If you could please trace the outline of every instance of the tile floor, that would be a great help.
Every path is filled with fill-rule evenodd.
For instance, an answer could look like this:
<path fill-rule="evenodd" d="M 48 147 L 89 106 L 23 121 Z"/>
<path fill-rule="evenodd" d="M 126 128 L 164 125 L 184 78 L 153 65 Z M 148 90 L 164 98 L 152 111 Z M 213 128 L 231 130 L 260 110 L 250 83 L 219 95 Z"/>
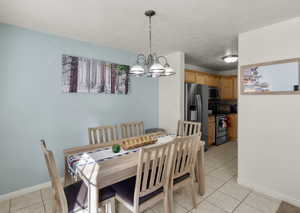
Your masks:
<path fill-rule="evenodd" d="M 237 170 L 237 145 L 234 141 L 220 146 L 213 146 L 205 154 L 206 191 L 205 196 L 197 196 L 197 208 L 193 209 L 190 196 L 184 188 L 174 193 L 174 213 L 227 213 L 231 212 L 238 213 L 275 213 L 281 202 L 272 198 L 252 191 L 237 184 L 236 180 Z M 0 202 L 0 213 L 51 213 L 51 193 L 50 189 L 45 189 L 34 192 L 6 201 Z M 150 209 L 145 212 L 147 213 L 163 213 L 163 208 L 162 201 Z M 119 213 L 125 213 L 130 212 L 124 207 L 120 205 L 118 207 Z"/>

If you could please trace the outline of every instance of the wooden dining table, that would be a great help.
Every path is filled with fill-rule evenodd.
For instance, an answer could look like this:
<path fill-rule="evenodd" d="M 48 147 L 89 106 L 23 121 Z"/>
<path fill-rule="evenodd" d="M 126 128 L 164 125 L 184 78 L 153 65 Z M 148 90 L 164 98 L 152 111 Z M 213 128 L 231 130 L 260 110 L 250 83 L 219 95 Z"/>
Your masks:
<path fill-rule="evenodd" d="M 88 187 L 88 213 L 96 213 L 98 210 L 98 206 L 99 194 L 99 190 L 105 187 L 127 179 L 136 175 L 137 171 L 138 155 L 138 151 L 137 151 L 118 156 L 105 160 L 87 164 L 81 165 L 76 166 L 76 175 L 79 176 Z M 93 150 L 109 147 L 116 143 L 121 141 L 114 141 L 114 142 L 102 144 L 95 144 L 72 148 L 64 150 L 65 162 L 65 178 L 68 183 L 72 178 L 69 168 L 68 159 L 74 154 L 91 152 Z M 200 148 L 198 154 L 196 168 L 195 167 L 196 174 L 196 178 L 198 185 L 198 192 L 200 195 L 204 195 L 205 191 L 204 159 L 204 144 L 203 140 L 198 142 L 201 143 Z M 167 143 L 173 141 L 175 138 L 175 136 L 169 137 L 168 142 L 164 136 L 158 138 L 158 143 L 162 140 Z"/>

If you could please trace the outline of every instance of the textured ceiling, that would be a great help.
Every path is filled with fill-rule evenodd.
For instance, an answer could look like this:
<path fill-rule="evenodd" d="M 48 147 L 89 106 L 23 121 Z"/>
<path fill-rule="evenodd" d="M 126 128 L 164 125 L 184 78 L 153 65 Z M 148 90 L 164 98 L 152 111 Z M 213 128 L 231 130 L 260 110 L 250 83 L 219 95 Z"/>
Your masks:
<path fill-rule="evenodd" d="M 216 70 L 223 70 L 235 68 L 236 64 L 227 65 L 220 58 L 227 52 L 237 48 L 237 41 L 238 33 L 247 31 L 298 16 L 300 16 L 300 0 L 294 0 L 178 0 L 92 0 L 0 0 L 0 22 L 11 24 L 40 31 L 46 32 L 126 50 L 133 52 L 144 52 L 148 46 L 147 21 L 143 14 L 146 9 L 155 9 L 158 15 L 153 18 L 153 49 L 163 54 L 179 50 L 186 53 L 186 63 L 204 66 Z"/>

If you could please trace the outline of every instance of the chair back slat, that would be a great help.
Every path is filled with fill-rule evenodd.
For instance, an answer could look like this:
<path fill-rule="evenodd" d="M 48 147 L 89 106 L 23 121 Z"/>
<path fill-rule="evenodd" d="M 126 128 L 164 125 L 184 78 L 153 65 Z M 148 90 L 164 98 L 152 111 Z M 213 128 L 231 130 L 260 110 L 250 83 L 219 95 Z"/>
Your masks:
<path fill-rule="evenodd" d="M 49 174 L 51 180 L 52 190 L 53 195 L 52 199 L 53 204 L 51 205 L 57 205 L 60 209 L 59 213 L 60 212 L 64 213 L 68 213 L 68 207 L 67 202 L 64 191 L 56 165 L 54 158 L 53 152 L 47 149 L 47 148 L 46 144 L 44 140 L 41 140 L 41 146 L 42 150 L 46 163 Z"/>
<path fill-rule="evenodd" d="M 197 135 L 201 136 L 201 123 L 198 122 L 184 121 L 179 120 L 178 122 L 177 131 L 177 136 L 184 136 Z"/>
<path fill-rule="evenodd" d="M 180 138 L 176 138 L 174 142 L 173 152 L 172 173 L 173 178 L 176 178 L 184 175 L 188 173 L 192 173 L 195 168 L 197 153 L 199 149 L 200 143 L 200 136 L 196 135 L 192 135 L 194 136 L 189 136 Z"/>
<path fill-rule="evenodd" d="M 100 127 L 89 128 L 88 130 L 89 136 L 89 140 L 90 144 L 95 144 L 106 143 L 118 140 L 118 133 L 117 126 L 98 126 Z"/>
<path fill-rule="evenodd" d="M 147 148 L 142 148 L 139 154 L 138 169 L 136 181 L 135 196 L 135 202 L 141 197 L 146 195 L 162 187 L 168 186 L 168 181 L 170 176 L 171 168 L 170 162 L 171 154 L 172 143 L 167 143 L 169 144 L 164 144 Z"/>
<path fill-rule="evenodd" d="M 142 122 L 135 122 L 125 123 L 121 124 L 121 129 L 123 139 L 124 138 L 133 137 L 143 135 L 145 134 L 144 125 L 145 124 L 141 121 Z"/>

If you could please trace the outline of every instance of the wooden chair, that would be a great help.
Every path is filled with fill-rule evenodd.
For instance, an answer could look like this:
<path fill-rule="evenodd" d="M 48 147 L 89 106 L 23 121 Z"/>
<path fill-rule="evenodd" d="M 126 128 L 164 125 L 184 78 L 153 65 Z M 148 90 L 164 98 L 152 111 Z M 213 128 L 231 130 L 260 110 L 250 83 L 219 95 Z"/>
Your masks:
<path fill-rule="evenodd" d="M 173 153 L 172 160 L 172 166 L 170 186 L 170 199 L 171 207 L 172 209 L 173 197 L 173 191 L 185 186 L 189 185 L 191 192 L 192 200 L 194 209 L 196 206 L 196 195 L 195 186 L 196 180 L 195 173 L 195 169 L 197 158 L 197 154 L 199 149 L 200 143 L 200 136 L 196 135 L 192 135 L 194 136 L 189 136 L 180 138 L 176 138 L 173 143 L 173 147 L 172 152 Z"/>
<path fill-rule="evenodd" d="M 117 126 L 98 126 L 100 127 L 88 128 L 89 139 L 89 143 L 92 144 L 96 144 L 105 143 L 118 140 L 118 131 Z"/>
<path fill-rule="evenodd" d="M 52 189 L 52 213 L 57 213 L 55 212 L 64 213 L 72 213 L 77 212 L 83 209 L 87 208 L 88 200 L 88 189 L 86 185 L 81 181 L 63 188 L 60 178 L 55 162 L 53 152 L 48 150 L 44 140 L 41 140 L 41 146 L 51 181 Z M 101 197 L 99 201 L 102 205 L 110 203 L 112 208 L 111 210 L 113 213 L 115 209 L 114 203 L 114 199 L 115 193 L 111 186 L 99 190 Z"/>
<path fill-rule="evenodd" d="M 138 136 L 143 135 L 145 134 L 144 125 L 143 121 L 139 122 L 135 122 L 125 123 L 121 124 L 122 137 L 125 138 Z"/>
<path fill-rule="evenodd" d="M 185 121 L 180 120 L 178 121 L 177 130 L 177 136 L 184 136 L 197 135 L 201 136 L 201 123 L 197 122 Z"/>
<path fill-rule="evenodd" d="M 146 209 L 152 206 L 161 200 L 164 200 L 164 212 L 170 213 L 169 198 L 169 180 L 171 169 L 170 161 L 171 153 L 171 143 L 163 144 L 164 145 L 153 146 L 146 148 L 142 148 L 139 153 L 137 171 L 137 176 L 113 185 L 113 188 L 116 192 L 116 200 L 124 204 L 124 206 L 134 213 L 142 212 Z"/>

